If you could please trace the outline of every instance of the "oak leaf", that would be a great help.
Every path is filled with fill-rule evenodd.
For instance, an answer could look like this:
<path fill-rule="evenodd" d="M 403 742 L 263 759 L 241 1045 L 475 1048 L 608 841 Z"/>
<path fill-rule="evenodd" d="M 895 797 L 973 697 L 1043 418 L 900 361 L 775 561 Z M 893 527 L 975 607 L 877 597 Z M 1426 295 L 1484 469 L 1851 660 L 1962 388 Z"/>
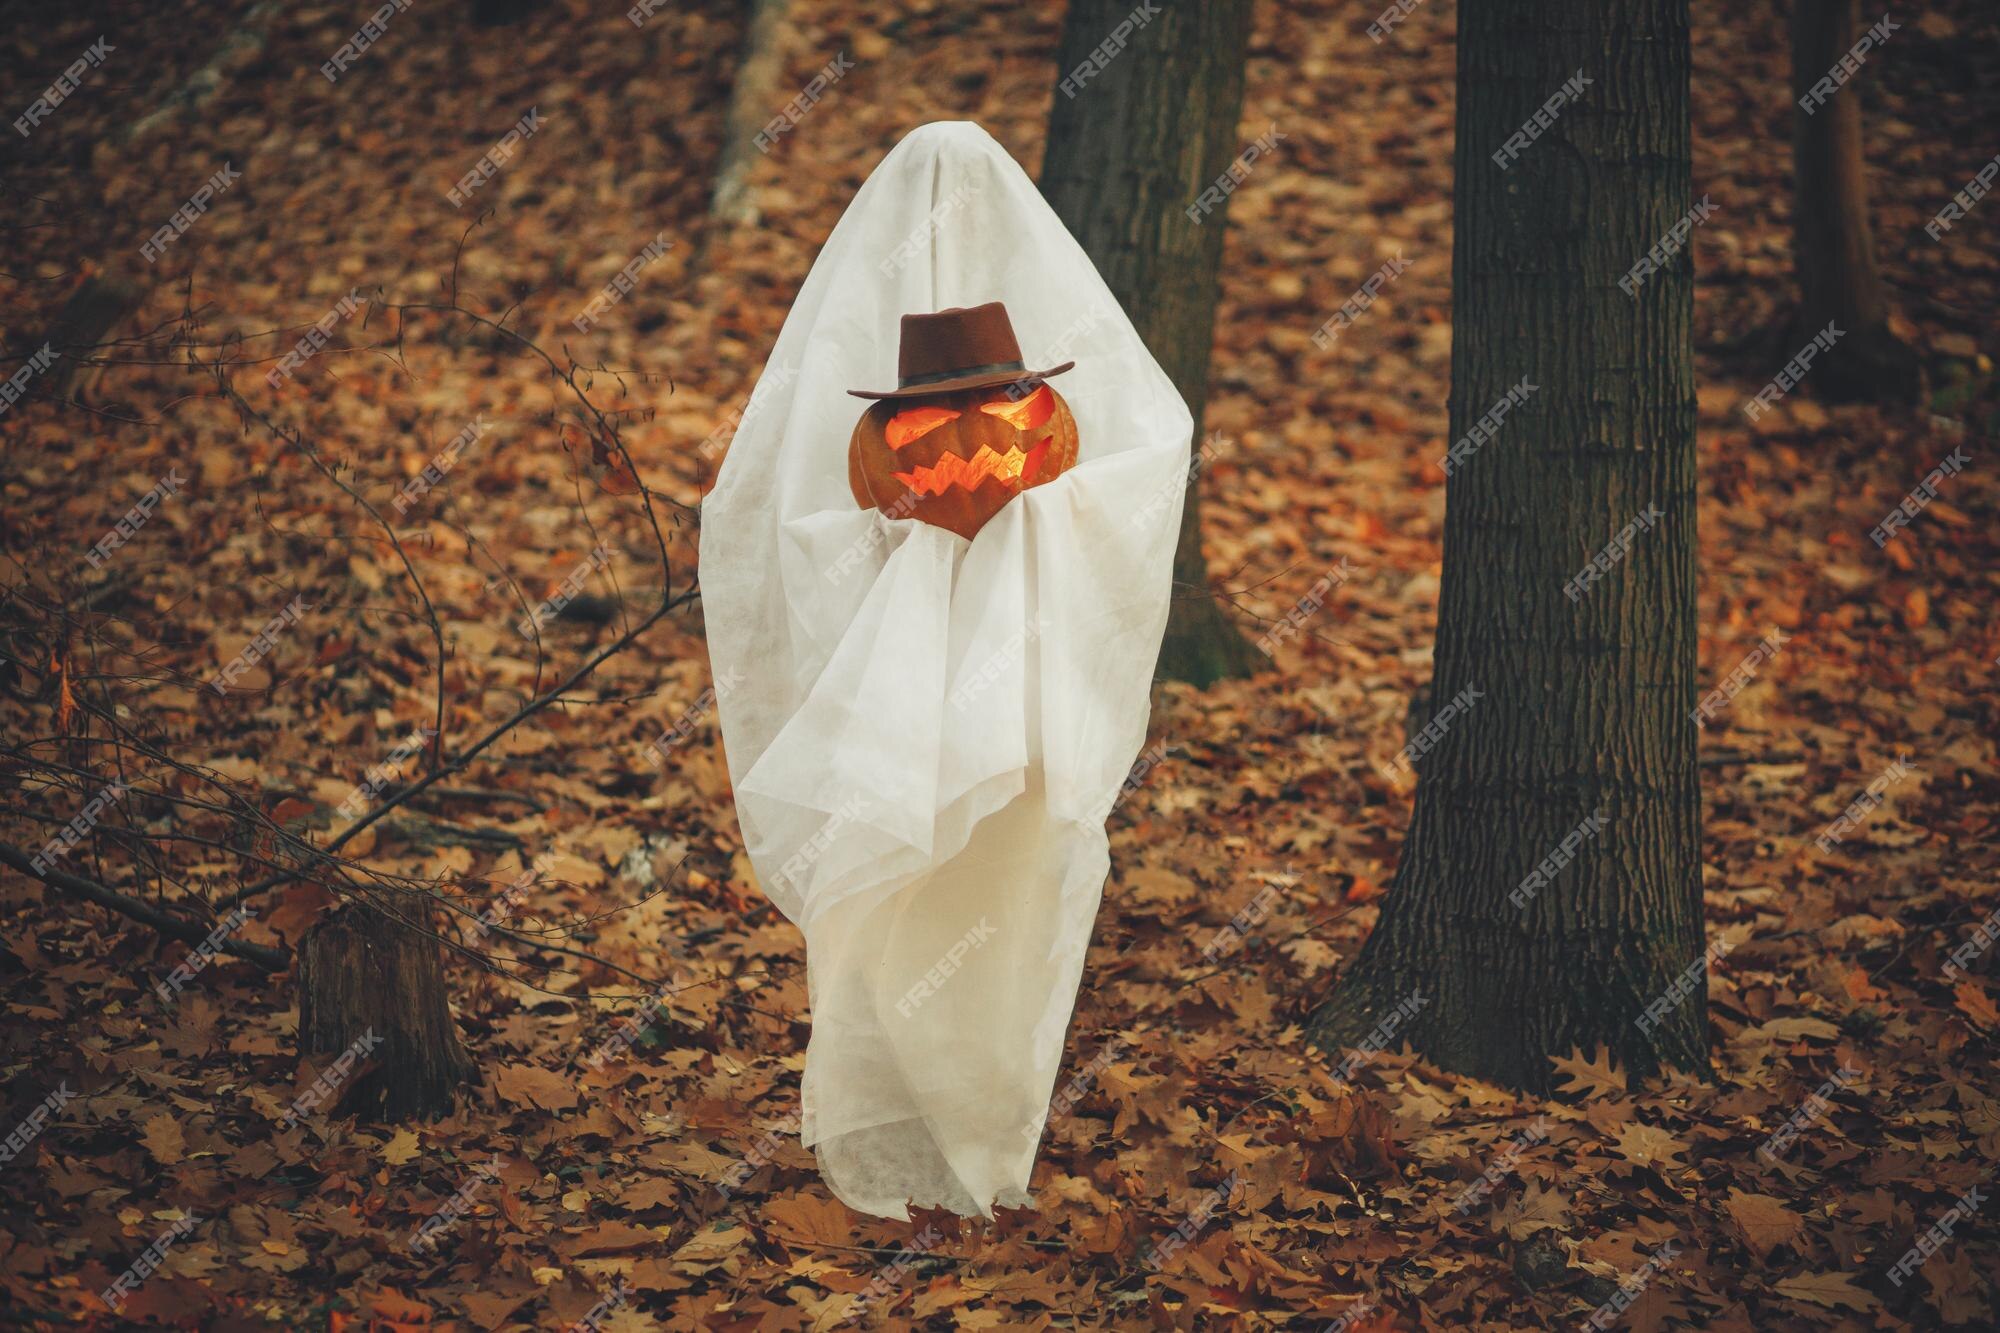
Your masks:
<path fill-rule="evenodd" d="M 396 1131 L 381 1147 L 382 1159 L 390 1165 L 402 1165 L 416 1156 L 420 1149 L 419 1138 L 415 1131 L 405 1128 Z"/>
<path fill-rule="evenodd" d="M 1996 1011 L 1994 1001 L 1977 981 L 1968 979 L 1959 983 L 1954 991 L 1956 1007 L 1980 1027 L 1990 1030 L 2000 1026 L 2000 1011 Z"/>
<path fill-rule="evenodd" d="M 183 1131 L 170 1115 L 163 1112 L 149 1117 L 143 1122 L 141 1139 L 155 1160 L 163 1164 L 173 1164 L 182 1160 L 185 1149 Z"/>
<path fill-rule="evenodd" d="M 1881 1308 L 1879 1300 L 1870 1292 L 1855 1285 L 1850 1275 L 1843 1273 L 1804 1274 L 1774 1283 L 1774 1290 L 1790 1299 L 1806 1302 L 1831 1309 L 1844 1308 L 1862 1312 Z"/>
<path fill-rule="evenodd" d="M 1595 1057 L 1586 1057 L 1580 1049 L 1573 1049 L 1569 1057 L 1554 1057 L 1552 1061 L 1558 1071 L 1569 1077 L 1557 1090 L 1568 1093 L 1580 1093 L 1586 1098 L 1623 1095 L 1627 1090 L 1626 1078 L 1615 1069 L 1608 1048 L 1599 1047 Z"/>
<path fill-rule="evenodd" d="M 1515 1240 L 1524 1240 L 1538 1230 L 1566 1230 L 1570 1221 L 1567 1197 L 1537 1181 L 1531 1181 L 1519 1196 L 1495 1210 L 1494 1220 L 1508 1237 Z"/>
<path fill-rule="evenodd" d="M 1748 1192 L 1734 1187 L 1723 1207 L 1761 1260 L 1778 1246 L 1793 1242 L 1803 1229 L 1805 1219 L 1784 1206 L 1781 1200 L 1773 1196 Z"/>
<path fill-rule="evenodd" d="M 574 1085 L 556 1073 L 538 1066 L 523 1064 L 503 1064 L 495 1070 L 495 1087 L 501 1099 L 515 1104 L 531 1106 L 550 1111 L 570 1109 L 578 1105 L 579 1097 Z"/>
<path fill-rule="evenodd" d="M 1617 1152 L 1627 1160 L 1641 1166 L 1681 1166 L 1686 1164 L 1680 1159 L 1687 1150 L 1687 1145 L 1667 1131 L 1655 1126 L 1634 1121 L 1625 1125 L 1615 1135 Z"/>

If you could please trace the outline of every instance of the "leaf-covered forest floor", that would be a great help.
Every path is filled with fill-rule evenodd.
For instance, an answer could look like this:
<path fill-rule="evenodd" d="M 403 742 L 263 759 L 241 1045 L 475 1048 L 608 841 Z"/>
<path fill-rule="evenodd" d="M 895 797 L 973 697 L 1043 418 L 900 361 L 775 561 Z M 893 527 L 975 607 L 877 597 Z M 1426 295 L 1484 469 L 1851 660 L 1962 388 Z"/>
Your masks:
<path fill-rule="evenodd" d="M 1758 337 L 1789 300 L 1789 125 L 1782 16 L 1700 1 L 1695 20 L 1696 187 L 1717 209 L 1696 235 L 1704 690 L 1777 629 L 1785 644 L 1703 733 L 1706 883 L 1714 1076 L 1627 1084 L 1590 1051 L 1561 1062 L 1562 1095 L 1540 1103 L 1385 1052 L 1340 1088 L 1299 1027 L 1369 929 L 1393 871 L 1411 792 L 1383 774 L 1429 663 L 1440 569 L 1449 331 L 1453 5 L 1431 0 L 1378 46 L 1364 8 L 1311 3 L 1260 8 L 1241 134 L 1285 136 L 1232 199 L 1209 424 L 1229 441 L 1203 479 L 1211 566 L 1255 635 L 1346 562 L 1324 604 L 1254 680 L 1158 691 L 1153 741 L 1165 754 L 1111 818 L 1113 866 L 1066 1057 L 1084 1089 L 1046 1135 L 1033 1209 L 983 1224 L 862 1219 L 832 1200 L 789 1129 L 808 1033 L 801 938 L 761 898 L 743 856 L 711 712 L 661 767 L 647 751 L 708 686 L 697 612 L 659 628 L 433 800 L 352 847 L 483 908 L 536 857 L 549 873 L 509 915 L 678 987 L 635 1047 L 594 1073 L 585 1059 L 636 1006 L 630 978 L 536 949 L 531 985 L 454 963 L 459 1023 L 487 1077 L 453 1116 L 405 1127 L 281 1122 L 300 1086 L 289 983 L 218 961 L 165 1006 L 153 988 L 186 951 L 5 873 L 5 1129 L 63 1085 L 75 1096 L 0 1168 L 0 1319 L 25 1326 L 112 1325 L 96 1295 L 161 1234 L 194 1217 L 121 1322 L 207 1328 L 559 1328 L 626 1284 L 603 1328 L 1262 1327 L 1576 1327 L 1630 1280 L 1629 1329 L 1995 1325 L 2000 1209 L 1982 1204 L 1904 1281 L 1888 1271 L 1962 1195 L 2000 1185 L 2000 949 L 1945 971 L 2000 899 L 1993 352 L 2000 203 L 1932 242 L 1922 226 L 2000 147 L 1994 16 L 1963 0 L 1906 22 L 1841 95 L 1863 99 L 1881 261 L 1933 390 L 1917 410 L 1826 406 L 1797 393 L 1753 426 L 1738 408 L 1791 354 Z M 201 115 L 125 149 L 107 140 L 204 60 L 238 0 L 186 20 L 164 5 L 11 34 L 10 87 L 36 90 L 103 32 L 114 51 L 17 155 L 12 211 L 34 224 L 7 262 L 6 339 L 27 339 L 93 262 L 134 251 L 224 161 L 242 174 L 160 259 L 134 332 L 195 312 L 203 358 L 234 336 L 244 396 L 306 437 L 378 506 L 476 416 L 487 430 L 399 527 L 448 637 L 446 739 L 462 743 L 607 638 L 661 583 L 630 494 L 573 451 L 546 369 L 499 338 L 377 307 L 336 323 L 333 346 L 275 391 L 262 372 L 349 289 L 395 303 L 457 299 L 556 349 L 627 372 L 594 379 L 653 488 L 692 505 L 817 247 L 866 173 L 903 131 L 929 119 L 975 117 L 1034 170 L 1051 93 L 1059 10 L 947 3 L 793 6 L 781 100 L 842 51 L 855 65 L 752 172 L 761 225 L 711 229 L 704 218 L 740 34 L 735 4 L 664 8 L 636 30 L 617 7 L 554 2 L 512 27 L 473 28 L 460 4 L 403 10 L 337 84 L 317 72 L 368 6 L 287 9 Z M 3 422 L 6 580 L 65 579 L 149 673 L 124 699 L 176 751 L 246 785 L 276 818 L 331 832 L 354 785 L 436 709 L 436 654 L 396 553 L 345 495 L 175 362 L 85 374 L 86 412 L 26 402 Z M 601 540 L 616 558 L 536 649 L 513 631 L 522 604 L 546 598 Z M 78 556 L 170 468 L 186 483 L 100 571 Z M 296 595 L 309 609 L 225 700 L 200 686 Z M 546 123 L 463 211 L 444 194 L 531 107 Z M 1955 447 L 1971 461 L 1886 549 L 1869 531 Z M 291 942 L 326 902 L 304 887 L 261 901 L 242 938 Z M 1330 350 L 1310 333 L 1396 253 L 1409 268 Z M 674 245 L 585 336 L 569 322 L 656 235 Z M 1830 853 L 1814 839 L 1896 759 L 1915 769 Z M 215 893 L 234 887 L 232 854 L 198 848 L 186 867 Z M 675 583 L 692 570 L 693 526 L 669 524 Z M 465 1205 L 433 1246 L 411 1239 L 456 1193 Z M 129 858 L 78 867 L 144 895 Z M 8 727 L 52 728 L 51 710 L 8 703 Z M 1765 1158 L 1758 1148 L 1803 1107 L 1797 1141 Z"/>

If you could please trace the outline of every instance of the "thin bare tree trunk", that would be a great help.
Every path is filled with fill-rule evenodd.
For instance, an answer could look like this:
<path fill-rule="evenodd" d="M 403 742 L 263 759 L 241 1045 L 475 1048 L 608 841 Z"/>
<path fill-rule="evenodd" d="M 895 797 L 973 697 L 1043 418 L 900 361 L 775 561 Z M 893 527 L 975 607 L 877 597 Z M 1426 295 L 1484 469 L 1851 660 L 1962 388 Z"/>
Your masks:
<path fill-rule="evenodd" d="M 756 137 L 771 117 L 784 61 L 781 38 L 788 0 L 747 0 L 748 16 L 741 57 L 731 92 L 710 212 L 712 217 L 730 225 L 754 225 L 760 215 L 749 187 L 749 176 L 758 156 Z"/>
<path fill-rule="evenodd" d="M 1856 78 L 1826 95 L 1813 96 L 1814 85 L 1832 76 L 1864 30 L 1859 0 L 1795 0 L 1791 22 L 1794 149 L 1794 258 L 1801 299 L 1785 355 L 1833 323 L 1842 335 L 1809 380 L 1813 392 L 1834 399 L 1909 398 L 1918 388 L 1919 368 L 1917 356 L 1890 331 L 1890 304 L 1877 261 L 1870 224 L 1862 131 L 1862 91 L 1857 82 L 1868 74 L 1865 59 Z"/>

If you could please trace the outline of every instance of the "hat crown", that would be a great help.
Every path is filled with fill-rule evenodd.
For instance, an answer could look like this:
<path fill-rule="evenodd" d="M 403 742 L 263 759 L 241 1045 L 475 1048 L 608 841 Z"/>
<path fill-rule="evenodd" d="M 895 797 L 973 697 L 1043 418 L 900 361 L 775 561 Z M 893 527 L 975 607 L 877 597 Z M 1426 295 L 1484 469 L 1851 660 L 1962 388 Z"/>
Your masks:
<path fill-rule="evenodd" d="M 1024 366 L 1020 347 L 1003 302 L 995 301 L 973 306 L 948 308 L 927 314 L 906 314 L 901 317 L 898 352 L 899 386 L 892 390 L 849 389 L 849 395 L 866 399 L 908 399 L 1010 383 L 1038 381 L 1066 372 L 1076 364 L 1073 360 L 1045 368 L 1031 369 Z"/>
<path fill-rule="evenodd" d="M 1004 304 L 996 301 L 970 307 L 954 307 L 928 314 L 906 314 L 901 317 L 898 374 L 903 389 L 985 371 L 1022 370 L 1021 351 Z"/>

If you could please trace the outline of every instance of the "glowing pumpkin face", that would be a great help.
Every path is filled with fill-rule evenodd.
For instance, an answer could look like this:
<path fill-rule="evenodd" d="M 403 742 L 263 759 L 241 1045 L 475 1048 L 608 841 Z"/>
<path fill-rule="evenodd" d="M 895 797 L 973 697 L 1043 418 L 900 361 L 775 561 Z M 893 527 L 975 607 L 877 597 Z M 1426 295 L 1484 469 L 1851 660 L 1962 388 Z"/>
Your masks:
<path fill-rule="evenodd" d="M 858 504 L 895 517 L 915 518 L 971 538 L 1002 506 L 1026 488 L 1046 483 L 1075 464 L 1078 447 L 1077 427 L 1067 403 L 1045 382 L 1016 399 L 1005 385 L 913 398 L 882 399 L 871 406 L 855 426 L 849 450 L 850 487 Z"/>

